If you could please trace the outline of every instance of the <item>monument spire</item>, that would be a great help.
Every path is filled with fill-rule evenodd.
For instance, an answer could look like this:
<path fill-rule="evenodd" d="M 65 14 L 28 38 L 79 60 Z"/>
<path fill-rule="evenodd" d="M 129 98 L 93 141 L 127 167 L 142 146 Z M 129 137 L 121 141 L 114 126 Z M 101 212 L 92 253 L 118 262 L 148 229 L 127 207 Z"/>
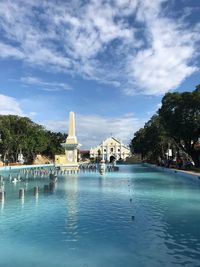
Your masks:
<path fill-rule="evenodd" d="M 69 115 L 69 123 L 68 136 L 66 140 L 66 144 L 77 144 L 77 139 L 75 133 L 75 116 L 74 112 L 70 112 Z"/>
<path fill-rule="evenodd" d="M 69 115 L 69 133 L 68 133 L 70 137 L 75 137 L 75 116 L 74 112 L 70 112 Z"/>

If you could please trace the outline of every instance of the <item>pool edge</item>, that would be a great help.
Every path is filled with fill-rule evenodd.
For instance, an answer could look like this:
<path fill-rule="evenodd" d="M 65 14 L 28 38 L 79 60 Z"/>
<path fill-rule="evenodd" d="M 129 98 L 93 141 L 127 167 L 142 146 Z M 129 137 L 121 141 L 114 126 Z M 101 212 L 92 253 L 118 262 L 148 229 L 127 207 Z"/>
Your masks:
<path fill-rule="evenodd" d="M 196 174 L 188 173 L 184 171 L 175 169 L 167 168 L 163 167 L 148 163 L 144 163 L 144 165 L 158 170 L 169 173 L 172 173 L 179 176 L 183 176 L 189 178 L 199 181 L 200 181 L 200 174 Z"/>

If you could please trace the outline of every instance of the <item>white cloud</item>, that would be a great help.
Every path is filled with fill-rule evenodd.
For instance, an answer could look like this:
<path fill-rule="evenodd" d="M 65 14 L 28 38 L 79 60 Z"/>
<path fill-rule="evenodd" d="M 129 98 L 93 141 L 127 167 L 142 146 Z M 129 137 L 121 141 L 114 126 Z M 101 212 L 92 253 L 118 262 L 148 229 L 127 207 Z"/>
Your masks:
<path fill-rule="evenodd" d="M 128 94 L 140 93 L 156 95 L 162 94 L 179 86 L 184 80 L 198 69 L 194 63 L 199 51 L 197 42 L 200 38 L 198 25 L 188 26 L 185 22 L 187 15 L 175 20 L 167 15 L 162 5 L 164 3 L 170 5 L 170 1 L 162 0 L 142 0 L 115 0 L 111 1 L 93 0 L 87 2 L 79 0 L 73 1 L 59 1 L 59 5 L 56 0 L 48 1 L 2 0 L 0 4 L 0 26 L 5 42 L 1 41 L 0 46 L 0 57 L 5 58 L 9 57 L 22 60 L 32 67 L 39 67 L 46 71 L 58 71 L 80 75 L 85 78 L 93 79 L 120 88 Z"/>
<path fill-rule="evenodd" d="M 55 82 L 49 82 L 42 80 L 37 77 L 30 76 L 26 76 L 21 78 L 21 82 L 27 85 L 34 85 L 42 89 L 42 90 L 49 91 L 67 91 L 72 89 L 71 86 L 65 83 Z"/>
<path fill-rule="evenodd" d="M 76 128 L 77 134 L 79 141 L 83 146 L 83 148 L 89 148 L 92 146 L 98 145 L 101 141 L 107 137 L 112 133 L 114 137 L 118 138 L 124 142 L 124 143 L 129 144 L 130 141 L 134 134 L 134 132 L 144 125 L 144 121 L 139 119 L 135 118 L 133 114 L 126 114 L 120 117 L 113 117 L 107 118 L 102 116 L 96 115 L 84 115 L 76 114 Z M 67 132 L 68 124 L 67 118 L 66 121 L 47 121 L 42 123 L 50 130 L 55 131 Z"/>
<path fill-rule="evenodd" d="M 5 43 L 0 43 L 0 57 L 5 58 L 9 57 L 13 58 L 22 59 L 24 58 L 24 56 L 23 52 L 16 48 L 10 45 L 4 44 Z"/>
<path fill-rule="evenodd" d="M 147 36 L 149 45 L 149 47 L 139 51 L 137 55 L 132 58 L 131 71 L 130 75 L 133 75 L 135 79 L 135 83 L 140 85 L 144 93 L 153 95 L 162 94 L 170 90 L 175 88 L 181 84 L 181 82 L 193 73 L 199 69 L 190 63 L 193 58 L 197 49 L 195 42 L 199 37 L 195 31 L 190 31 L 183 29 L 183 25 L 180 25 L 178 21 L 174 21 L 170 19 L 161 16 L 161 2 L 165 1 L 154 1 L 154 5 L 150 6 L 148 1 L 144 1 L 142 9 L 144 13 L 139 15 L 139 20 L 146 23 Z"/>
<path fill-rule="evenodd" d="M 15 115 L 24 116 L 24 114 L 20 105 L 20 104 L 15 98 L 8 96 L 0 94 L 0 114 L 3 115 Z"/>

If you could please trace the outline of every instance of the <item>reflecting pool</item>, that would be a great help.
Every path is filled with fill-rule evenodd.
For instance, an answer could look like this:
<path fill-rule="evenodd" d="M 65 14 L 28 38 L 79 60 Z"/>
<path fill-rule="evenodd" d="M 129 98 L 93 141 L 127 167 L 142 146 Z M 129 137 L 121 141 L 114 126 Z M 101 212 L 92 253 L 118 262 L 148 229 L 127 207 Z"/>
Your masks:
<path fill-rule="evenodd" d="M 99 173 L 89 172 L 60 176 L 54 190 L 48 194 L 43 192 L 44 184 L 48 184 L 48 178 L 40 178 L 30 179 L 26 182 L 11 183 L 5 178 L 5 189 L 6 195 L 5 200 L 0 202 L 0 266 L 5 267 L 105 267 L 129 267 L 186 266 L 191 267 L 200 266 L 200 182 L 160 172 L 142 165 L 133 165 L 125 166 L 121 165 L 119 172 L 108 173 L 102 177 Z M 21 187 L 26 188 L 25 197 L 20 200 L 18 196 Z M 41 189 L 38 195 L 33 194 L 33 187 L 38 185 Z"/>

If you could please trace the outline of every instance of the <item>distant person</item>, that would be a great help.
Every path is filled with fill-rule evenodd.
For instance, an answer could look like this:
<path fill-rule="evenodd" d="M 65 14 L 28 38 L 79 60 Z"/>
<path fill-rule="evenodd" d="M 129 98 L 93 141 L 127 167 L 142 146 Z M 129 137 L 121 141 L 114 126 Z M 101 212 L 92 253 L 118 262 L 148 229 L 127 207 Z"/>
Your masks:
<path fill-rule="evenodd" d="M 166 167 L 169 168 L 170 168 L 170 166 L 172 162 L 172 161 L 173 160 L 169 159 L 168 158 Z"/>
<path fill-rule="evenodd" d="M 180 170 L 183 166 L 183 159 L 182 158 L 178 158 L 177 161 L 177 165 Z"/>
<path fill-rule="evenodd" d="M 185 168 L 186 170 L 190 170 L 191 169 L 193 165 L 191 160 L 189 159 L 187 159 L 185 163 Z"/>

